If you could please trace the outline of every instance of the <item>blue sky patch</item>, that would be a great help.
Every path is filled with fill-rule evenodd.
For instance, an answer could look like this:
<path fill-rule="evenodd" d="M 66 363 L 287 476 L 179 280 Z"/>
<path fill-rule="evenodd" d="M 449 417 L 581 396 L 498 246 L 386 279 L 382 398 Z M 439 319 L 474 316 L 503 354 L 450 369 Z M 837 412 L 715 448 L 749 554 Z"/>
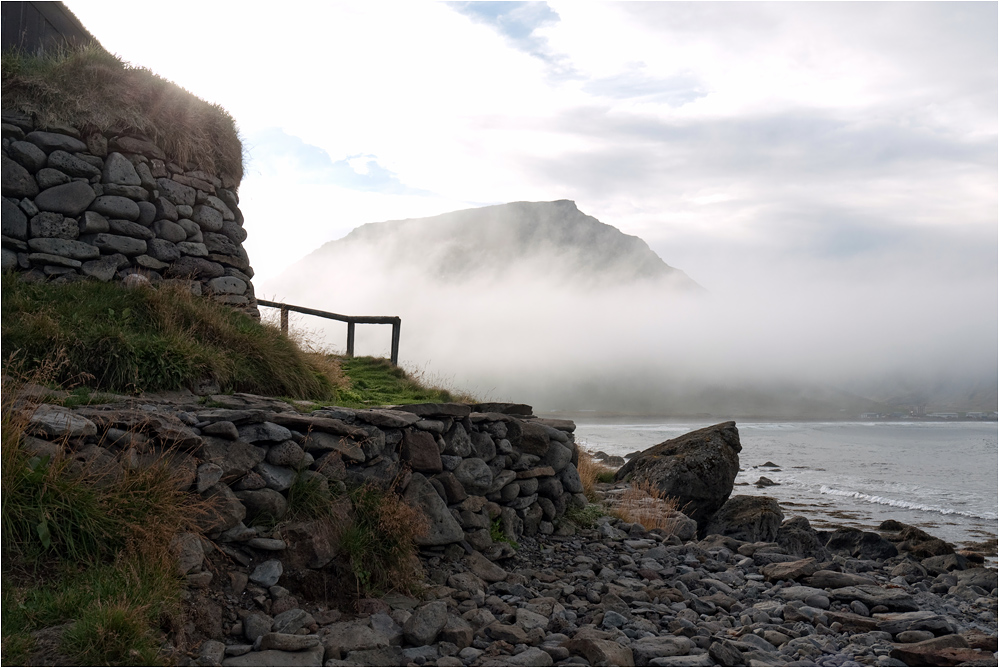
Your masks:
<path fill-rule="evenodd" d="M 283 176 L 294 174 L 300 183 L 319 185 L 327 184 L 355 190 L 388 194 L 429 196 L 431 192 L 410 187 L 401 182 L 396 174 L 379 163 L 376 155 L 367 154 L 348 155 L 343 159 L 334 161 L 325 150 L 286 133 L 282 128 L 271 127 L 260 131 L 247 137 L 245 142 L 250 159 L 247 169 L 248 174 L 267 176 Z"/>

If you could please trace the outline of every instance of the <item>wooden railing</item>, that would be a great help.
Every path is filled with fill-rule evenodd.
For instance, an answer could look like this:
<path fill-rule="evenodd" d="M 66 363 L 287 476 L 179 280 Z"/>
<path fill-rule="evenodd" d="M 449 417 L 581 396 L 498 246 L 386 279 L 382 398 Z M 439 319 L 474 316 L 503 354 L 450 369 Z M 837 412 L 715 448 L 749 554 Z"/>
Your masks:
<path fill-rule="evenodd" d="M 280 309 L 281 329 L 286 335 L 288 331 L 288 315 L 289 311 L 340 321 L 347 323 L 347 346 L 346 353 L 348 357 L 353 357 L 354 352 L 355 324 L 392 324 L 391 353 L 390 360 L 393 365 L 398 365 L 398 358 L 401 324 L 401 318 L 394 316 L 348 316 L 305 307 L 257 299 L 258 305 Z"/>

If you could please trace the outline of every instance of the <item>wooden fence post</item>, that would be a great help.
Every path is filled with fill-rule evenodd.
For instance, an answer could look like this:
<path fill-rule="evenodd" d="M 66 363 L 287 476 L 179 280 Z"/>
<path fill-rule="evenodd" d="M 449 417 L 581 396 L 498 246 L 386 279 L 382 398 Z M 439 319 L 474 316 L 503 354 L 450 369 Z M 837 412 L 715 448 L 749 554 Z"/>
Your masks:
<path fill-rule="evenodd" d="M 283 334 L 287 335 L 288 331 L 288 314 L 289 312 L 287 306 L 280 306 L 280 314 L 281 330 Z"/>
<path fill-rule="evenodd" d="M 347 357 L 353 357 L 354 355 L 355 324 L 352 320 L 347 322 L 347 347 L 346 351 Z"/>
<path fill-rule="evenodd" d="M 391 364 L 398 366 L 399 348 L 401 324 L 401 319 L 396 318 L 392 325 L 391 357 L 390 358 Z"/>

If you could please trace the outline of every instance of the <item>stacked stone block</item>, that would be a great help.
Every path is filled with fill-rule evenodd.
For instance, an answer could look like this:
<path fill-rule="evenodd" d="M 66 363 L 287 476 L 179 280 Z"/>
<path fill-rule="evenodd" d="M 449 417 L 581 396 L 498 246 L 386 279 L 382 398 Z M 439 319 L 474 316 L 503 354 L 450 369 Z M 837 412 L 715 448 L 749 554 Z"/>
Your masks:
<path fill-rule="evenodd" d="M 271 536 L 256 526 L 282 520 L 288 512 L 289 490 L 298 482 L 310 480 L 322 487 L 342 490 L 349 486 L 370 484 L 401 493 L 406 502 L 427 514 L 430 532 L 418 541 L 425 552 L 444 552 L 449 545 L 464 545 L 494 559 L 512 555 L 509 539 L 571 531 L 558 521 L 569 507 L 586 503 L 576 465 L 578 455 L 571 421 L 533 417 L 530 406 L 515 404 L 421 404 L 379 409 L 356 410 L 333 406 L 307 413 L 294 412 L 285 402 L 252 395 L 212 395 L 213 406 L 176 404 L 133 406 L 118 404 L 70 409 L 42 404 L 30 419 L 26 446 L 39 456 L 54 455 L 63 446 L 78 465 L 110 476 L 166 458 L 178 473 L 181 487 L 214 500 L 219 512 L 204 521 L 203 530 L 239 561 L 248 547 L 264 545 Z M 329 561 L 313 554 L 302 561 L 323 566 Z M 494 541 L 498 529 L 505 540 Z"/>
<path fill-rule="evenodd" d="M 256 314 L 256 302 L 251 280 L 254 273 L 242 244 L 246 237 L 236 191 L 239 183 L 230 177 L 209 174 L 190 164 L 182 166 L 170 161 L 162 149 L 144 137 L 120 134 L 85 133 L 68 126 L 37 128 L 29 115 L 5 111 L 2 116 L 2 269 L 23 272 L 25 279 L 67 282 L 89 278 L 101 281 L 124 280 L 128 275 L 139 273 L 154 283 L 176 281 L 195 292 Z"/>

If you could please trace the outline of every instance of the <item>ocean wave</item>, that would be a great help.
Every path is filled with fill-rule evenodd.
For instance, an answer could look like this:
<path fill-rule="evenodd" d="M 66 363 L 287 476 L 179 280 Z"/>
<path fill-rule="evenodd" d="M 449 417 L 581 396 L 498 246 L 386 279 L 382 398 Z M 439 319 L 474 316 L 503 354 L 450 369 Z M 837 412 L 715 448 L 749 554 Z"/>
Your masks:
<path fill-rule="evenodd" d="M 959 515 L 972 518 L 991 520 L 997 519 L 997 515 L 989 513 L 983 514 L 910 502 L 876 495 L 870 495 L 860 492 L 831 488 L 824 485 L 820 487 L 820 493 L 825 494 L 853 498 L 871 503 L 888 506 L 928 512 L 933 512 L 945 515 Z"/>

